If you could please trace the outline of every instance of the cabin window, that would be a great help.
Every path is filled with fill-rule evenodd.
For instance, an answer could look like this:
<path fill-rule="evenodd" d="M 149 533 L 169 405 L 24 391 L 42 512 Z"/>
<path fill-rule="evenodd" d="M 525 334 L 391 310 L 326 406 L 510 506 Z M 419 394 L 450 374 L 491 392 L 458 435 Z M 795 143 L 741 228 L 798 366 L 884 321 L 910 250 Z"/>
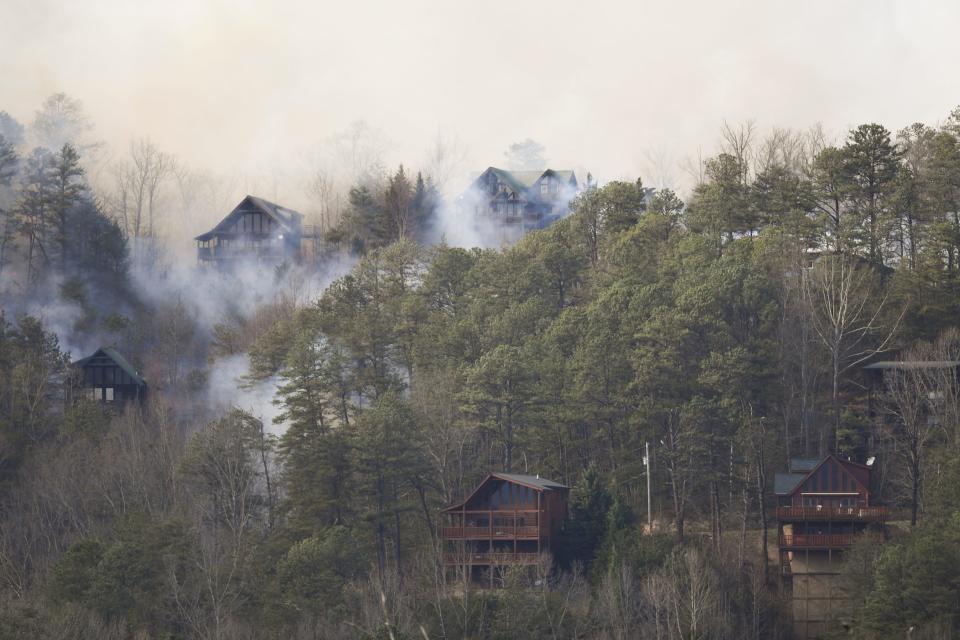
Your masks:
<path fill-rule="evenodd" d="M 544 195 L 548 194 L 549 190 L 549 180 L 545 180 L 541 182 L 540 189 L 542 195 Z"/>
<path fill-rule="evenodd" d="M 114 402 L 114 387 L 106 387 L 104 391 L 105 391 L 105 400 L 108 402 Z"/>
<path fill-rule="evenodd" d="M 841 490 L 843 491 L 847 491 L 848 489 L 848 480 L 847 475 L 846 473 L 841 471 Z"/>
<path fill-rule="evenodd" d="M 89 388 L 85 390 L 87 399 L 94 401 L 99 400 L 99 388 Z"/>

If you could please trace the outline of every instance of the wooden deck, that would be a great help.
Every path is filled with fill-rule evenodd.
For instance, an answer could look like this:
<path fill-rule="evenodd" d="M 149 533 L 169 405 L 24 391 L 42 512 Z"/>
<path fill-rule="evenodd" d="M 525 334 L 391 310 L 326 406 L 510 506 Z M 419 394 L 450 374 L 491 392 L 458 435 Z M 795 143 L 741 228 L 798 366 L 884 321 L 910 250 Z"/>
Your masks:
<path fill-rule="evenodd" d="M 484 527 L 443 527 L 442 532 L 443 538 L 447 540 L 467 540 L 471 539 L 480 540 L 488 539 L 503 540 L 523 539 L 530 540 L 536 540 L 539 536 L 539 529 L 535 526 L 488 526 Z"/>
<path fill-rule="evenodd" d="M 841 507 L 837 508 L 817 507 L 805 507 L 788 506 L 784 507 L 777 507 L 776 518 L 782 522 L 799 521 L 857 521 L 862 522 L 885 521 L 887 516 L 886 507 L 873 506 L 869 507 Z"/>
<path fill-rule="evenodd" d="M 444 563 L 448 566 L 475 565 L 505 566 L 516 565 L 536 565 L 539 561 L 539 554 L 535 553 L 483 552 L 476 553 L 444 553 Z"/>
<path fill-rule="evenodd" d="M 829 549 L 849 547 L 857 540 L 857 534 L 781 534 L 779 540 L 779 547 L 782 549 L 790 548 L 797 549 Z"/>

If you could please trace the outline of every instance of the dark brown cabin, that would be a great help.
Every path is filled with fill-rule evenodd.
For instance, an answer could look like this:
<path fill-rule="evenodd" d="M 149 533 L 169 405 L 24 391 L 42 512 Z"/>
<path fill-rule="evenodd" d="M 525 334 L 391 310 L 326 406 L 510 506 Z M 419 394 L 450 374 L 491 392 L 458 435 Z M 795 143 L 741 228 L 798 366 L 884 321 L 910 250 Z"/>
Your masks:
<path fill-rule="evenodd" d="M 870 467 L 829 454 L 824 459 L 795 459 L 791 461 L 790 473 L 776 473 L 777 516 L 780 527 L 780 548 L 842 548 L 852 544 L 857 533 L 861 532 L 867 523 L 885 520 L 886 508 L 870 504 Z"/>
<path fill-rule="evenodd" d="M 219 223 L 211 230 L 196 237 L 199 263 L 203 265 L 212 265 L 222 268 L 229 268 L 241 263 L 276 265 L 288 261 L 292 262 L 315 257 L 317 236 L 315 227 L 302 224 L 303 215 L 298 212 L 254 196 L 248 195 Z"/>
<path fill-rule="evenodd" d="M 785 593 L 790 596 L 795 638 L 821 637 L 828 625 L 849 610 L 849 595 L 835 577 L 839 574 L 843 554 L 870 525 L 882 527 L 887 515 L 885 507 L 871 504 L 870 483 L 870 467 L 831 454 L 823 458 L 790 460 L 789 472 L 775 474 L 775 492 L 777 501 L 778 543 L 782 585 Z"/>
<path fill-rule="evenodd" d="M 77 383 L 84 397 L 99 402 L 120 406 L 132 401 L 142 403 L 147 397 L 147 383 L 127 360 L 113 348 L 105 347 L 99 349 L 91 355 L 72 364 L 77 372 Z"/>
<path fill-rule="evenodd" d="M 443 510 L 444 523 L 442 534 L 445 550 L 444 562 L 446 566 L 464 568 L 471 576 L 481 570 L 489 571 L 491 582 L 494 568 L 515 565 L 532 565 L 538 562 L 542 553 L 550 550 L 555 543 L 567 515 L 567 500 L 569 488 L 559 483 L 537 476 L 503 473 L 490 473 L 464 501 Z"/>

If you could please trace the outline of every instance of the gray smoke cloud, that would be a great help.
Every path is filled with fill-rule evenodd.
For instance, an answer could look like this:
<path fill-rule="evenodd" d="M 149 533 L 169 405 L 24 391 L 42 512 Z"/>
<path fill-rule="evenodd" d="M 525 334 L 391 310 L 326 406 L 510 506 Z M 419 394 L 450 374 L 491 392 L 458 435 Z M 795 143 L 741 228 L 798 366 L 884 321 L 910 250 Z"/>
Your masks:
<path fill-rule="evenodd" d="M 29 122 L 39 102 L 60 90 L 81 98 L 102 139 L 113 149 L 124 149 L 130 140 L 146 135 L 180 159 L 218 173 L 254 173 L 298 159 L 316 142 L 327 139 L 362 117 L 391 136 L 385 167 L 418 158 L 439 129 L 455 133 L 469 151 L 465 166 L 477 169 L 500 162 L 507 145 L 530 136 L 547 146 L 551 166 L 585 166 L 610 179 L 648 174 L 650 150 L 670 148 L 677 162 L 715 148 L 720 124 L 755 119 L 759 126 L 803 129 L 820 120 L 830 132 L 873 120 L 895 129 L 915 121 L 936 123 L 957 103 L 956 82 L 940 69 L 944 61 L 960 59 L 960 2 L 885 0 L 803 4 L 745 0 L 730 3 L 603 1 L 512 2 L 492 0 L 481 7 L 427 0 L 320 3 L 296 0 L 278 5 L 264 0 L 176 0 L 155 4 L 102 0 L 74 3 L 53 0 L 0 2 L 0 55 L 5 62 L 0 104 L 23 122 Z M 277 198 L 296 209 L 302 195 L 278 191 Z M 659 184 L 645 177 L 648 187 L 672 186 L 683 194 L 683 185 Z M 897 78 L 894 92 L 881 78 Z"/>

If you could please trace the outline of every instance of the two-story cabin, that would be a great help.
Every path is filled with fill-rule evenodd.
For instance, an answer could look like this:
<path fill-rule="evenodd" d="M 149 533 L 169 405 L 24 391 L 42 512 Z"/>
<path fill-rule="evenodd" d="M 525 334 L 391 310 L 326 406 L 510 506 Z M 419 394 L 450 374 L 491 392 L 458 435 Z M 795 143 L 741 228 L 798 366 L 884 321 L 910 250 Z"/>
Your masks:
<path fill-rule="evenodd" d="M 299 261 L 316 253 L 316 228 L 303 225 L 303 214 L 254 196 L 248 195 L 219 223 L 211 230 L 196 237 L 199 264 L 228 268 L 242 262 L 273 265 L 289 261 Z"/>
<path fill-rule="evenodd" d="M 91 355 L 72 364 L 77 373 L 76 381 L 84 397 L 98 402 L 122 406 L 131 401 L 141 403 L 145 401 L 147 393 L 147 383 L 131 364 L 115 349 L 103 346 Z"/>
<path fill-rule="evenodd" d="M 581 189 L 573 170 L 511 171 L 489 166 L 459 198 L 461 210 L 479 220 L 493 223 L 500 228 L 510 241 L 518 239 L 527 231 L 548 226 L 568 213 L 570 201 Z"/>
<path fill-rule="evenodd" d="M 777 500 L 778 542 L 782 586 L 791 596 L 793 608 L 794 634 L 796 638 L 816 638 L 823 633 L 828 623 L 847 610 L 847 595 L 836 579 L 843 552 L 872 524 L 882 526 L 887 516 L 885 507 L 870 504 L 870 467 L 831 454 L 823 458 L 790 460 L 789 472 L 775 474 L 775 491 Z"/>
<path fill-rule="evenodd" d="M 491 473 L 460 503 L 442 510 L 445 521 L 442 531 L 445 566 L 461 568 L 466 576 L 477 577 L 486 572 L 492 585 L 495 570 L 516 565 L 532 565 L 539 562 L 542 553 L 550 550 L 555 543 L 567 515 L 568 486 L 537 476 L 503 473 Z"/>

